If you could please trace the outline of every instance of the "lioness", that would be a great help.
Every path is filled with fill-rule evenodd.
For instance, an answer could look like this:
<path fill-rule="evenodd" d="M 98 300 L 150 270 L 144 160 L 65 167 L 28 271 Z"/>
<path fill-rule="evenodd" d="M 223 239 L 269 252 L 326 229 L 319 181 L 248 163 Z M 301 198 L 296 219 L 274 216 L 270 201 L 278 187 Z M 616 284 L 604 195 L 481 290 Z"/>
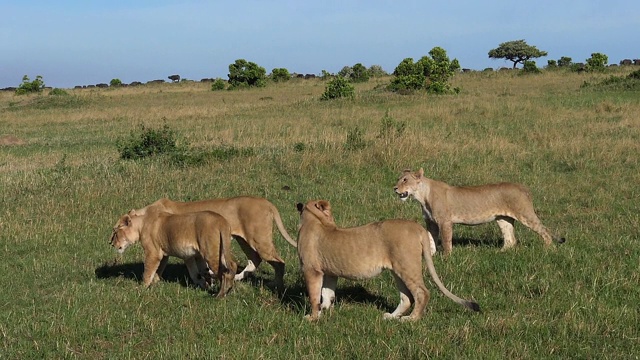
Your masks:
<path fill-rule="evenodd" d="M 443 182 L 430 179 L 424 176 L 423 168 L 416 172 L 409 170 L 403 172 L 394 188 L 395 192 L 404 202 L 411 196 L 421 204 L 424 219 L 430 234 L 430 241 L 435 251 L 434 239 L 440 234 L 445 256 L 452 251 L 452 232 L 453 224 L 477 225 L 495 220 L 500 228 L 504 238 L 503 250 L 515 246 L 514 223 L 517 220 L 540 235 L 544 241 L 545 245 L 551 245 L 553 239 L 559 243 L 565 242 L 564 238 L 551 235 L 535 213 L 529 190 L 521 184 L 509 183 L 502 183 L 463 187 L 451 186 Z"/>
<path fill-rule="evenodd" d="M 425 258 L 429 272 L 440 290 L 452 300 L 475 311 L 481 310 L 477 303 L 459 298 L 446 289 L 439 278 L 433 264 L 429 247 L 427 231 L 420 225 L 414 222 L 405 220 L 388 220 L 351 228 L 338 228 L 332 216 L 329 202 L 324 200 L 310 201 L 305 205 L 298 203 L 297 208 L 300 214 L 300 223 L 298 239 L 298 252 L 311 306 L 311 314 L 305 317 L 310 320 L 318 320 L 322 310 L 330 307 L 335 297 L 335 291 L 338 277 L 350 279 L 365 279 L 374 277 L 384 269 L 390 269 L 393 273 L 397 287 L 400 292 L 400 302 L 394 312 L 384 314 L 385 319 L 417 320 L 421 317 L 430 296 L 422 276 L 422 261 L 421 256 Z M 410 309 L 412 301 L 416 303 L 410 315 L 402 316 Z"/>
<path fill-rule="evenodd" d="M 277 208 L 270 202 L 263 198 L 243 196 L 238 197 L 187 202 L 178 202 L 163 198 L 141 209 L 133 210 L 132 214 L 143 214 L 152 209 L 178 214 L 207 210 L 216 212 L 224 217 L 230 224 L 232 234 L 248 258 L 248 263 L 241 273 L 236 275 L 235 280 L 242 280 L 246 274 L 255 271 L 263 260 L 267 261 L 275 270 L 275 284 L 277 289 L 282 289 L 285 266 L 284 260 L 280 257 L 273 243 L 272 225 L 274 220 L 281 234 L 292 246 L 297 247 L 296 243 L 286 231 Z"/>
<path fill-rule="evenodd" d="M 221 285 L 217 297 L 223 297 L 232 288 L 237 267 L 231 252 L 231 235 L 230 226 L 226 219 L 217 213 L 206 211 L 178 215 L 158 211 L 140 215 L 124 214 L 114 226 L 110 244 L 120 253 L 124 252 L 127 247 L 140 240 L 144 250 L 144 264 L 143 283 L 146 288 L 153 282 L 159 281 L 168 261 L 169 255 L 184 259 L 191 278 L 199 287 L 207 288 L 209 284 L 202 278 L 209 276 L 217 277 Z"/>

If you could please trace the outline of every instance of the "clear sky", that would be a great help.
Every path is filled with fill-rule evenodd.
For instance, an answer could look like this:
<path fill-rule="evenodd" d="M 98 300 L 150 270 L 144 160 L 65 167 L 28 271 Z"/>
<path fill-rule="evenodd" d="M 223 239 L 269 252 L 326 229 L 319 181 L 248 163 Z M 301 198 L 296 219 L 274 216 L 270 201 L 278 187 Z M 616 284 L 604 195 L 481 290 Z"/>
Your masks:
<path fill-rule="evenodd" d="M 418 59 L 437 46 L 444 48 L 452 59 L 457 58 L 463 68 L 478 69 L 511 66 L 511 61 L 488 59 L 488 51 L 507 41 L 523 39 L 529 44 L 549 53 L 548 57 L 535 59 L 540 68 L 549 60 L 567 56 L 575 62 L 583 62 L 595 52 L 606 54 L 612 64 L 626 58 L 640 59 L 640 0 L 579 0 L 551 1 L 475 0 L 433 1 L 421 0 L 399 1 L 266 1 L 259 1 L 79 0 L 0 0 L 0 88 L 19 85 L 24 74 L 32 79 L 41 74 L 47 86 L 70 88 L 76 85 L 107 83 L 116 78 L 125 83 L 163 79 L 172 74 L 194 80 L 219 77 L 227 80 L 228 66 L 239 59 L 255 62 L 270 73 L 273 68 L 286 67 L 290 72 L 319 74 L 323 69 L 335 74 L 344 66 L 361 63 L 366 66 L 379 65 L 390 73 L 406 57 Z"/>

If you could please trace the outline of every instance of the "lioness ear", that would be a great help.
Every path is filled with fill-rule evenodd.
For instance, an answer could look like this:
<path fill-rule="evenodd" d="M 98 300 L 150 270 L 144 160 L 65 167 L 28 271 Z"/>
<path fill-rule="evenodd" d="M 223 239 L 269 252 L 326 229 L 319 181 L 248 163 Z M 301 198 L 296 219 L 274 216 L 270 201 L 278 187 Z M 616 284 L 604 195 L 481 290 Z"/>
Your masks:
<path fill-rule="evenodd" d="M 411 173 L 412 171 L 409 169 L 404 169 L 403 172 L 403 174 Z"/>
<path fill-rule="evenodd" d="M 416 173 L 418 174 L 417 178 L 420 178 L 424 176 L 424 172 L 423 168 L 420 168 L 418 172 Z"/>
<path fill-rule="evenodd" d="M 124 216 L 124 226 L 131 226 L 131 222 L 132 222 L 131 218 L 129 214 L 128 214 Z"/>
<path fill-rule="evenodd" d="M 331 218 L 331 206 L 329 202 L 325 200 L 319 200 L 316 205 L 316 206 L 323 214 L 329 218 Z"/>

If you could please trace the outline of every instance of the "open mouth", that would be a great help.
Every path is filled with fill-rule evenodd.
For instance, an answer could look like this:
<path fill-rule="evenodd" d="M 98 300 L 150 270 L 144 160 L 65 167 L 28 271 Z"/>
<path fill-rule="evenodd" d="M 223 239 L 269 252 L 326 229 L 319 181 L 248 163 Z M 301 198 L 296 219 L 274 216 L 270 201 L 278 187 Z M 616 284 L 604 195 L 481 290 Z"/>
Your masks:
<path fill-rule="evenodd" d="M 402 193 L 398 193 L 398 196 L 401 198 L 399 199 L 405 200 L 409 196 L 408 192 L 404 192 Z"/>

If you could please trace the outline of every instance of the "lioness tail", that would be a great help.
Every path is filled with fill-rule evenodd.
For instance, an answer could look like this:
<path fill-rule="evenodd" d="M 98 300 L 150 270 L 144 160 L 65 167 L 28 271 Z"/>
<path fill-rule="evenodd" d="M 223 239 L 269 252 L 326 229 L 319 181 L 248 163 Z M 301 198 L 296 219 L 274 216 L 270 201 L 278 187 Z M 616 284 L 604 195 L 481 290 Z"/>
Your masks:
<path fill-rule="evenodd" d="M 459 297 L 450 292 L 443 284 L 440 279 L 436 271 L 434 266 L 430 249 L 430 244 L 425 231 L 425 235 L 421 237 L 422 246 L 423 250 L 423 256 L 427 264 L 427 267 L 432 278 L 441 292 L 451 299 L 455 302 L 477 312 L 481 311 L 479 304 L 473 301 L 466 300 Z"/>

